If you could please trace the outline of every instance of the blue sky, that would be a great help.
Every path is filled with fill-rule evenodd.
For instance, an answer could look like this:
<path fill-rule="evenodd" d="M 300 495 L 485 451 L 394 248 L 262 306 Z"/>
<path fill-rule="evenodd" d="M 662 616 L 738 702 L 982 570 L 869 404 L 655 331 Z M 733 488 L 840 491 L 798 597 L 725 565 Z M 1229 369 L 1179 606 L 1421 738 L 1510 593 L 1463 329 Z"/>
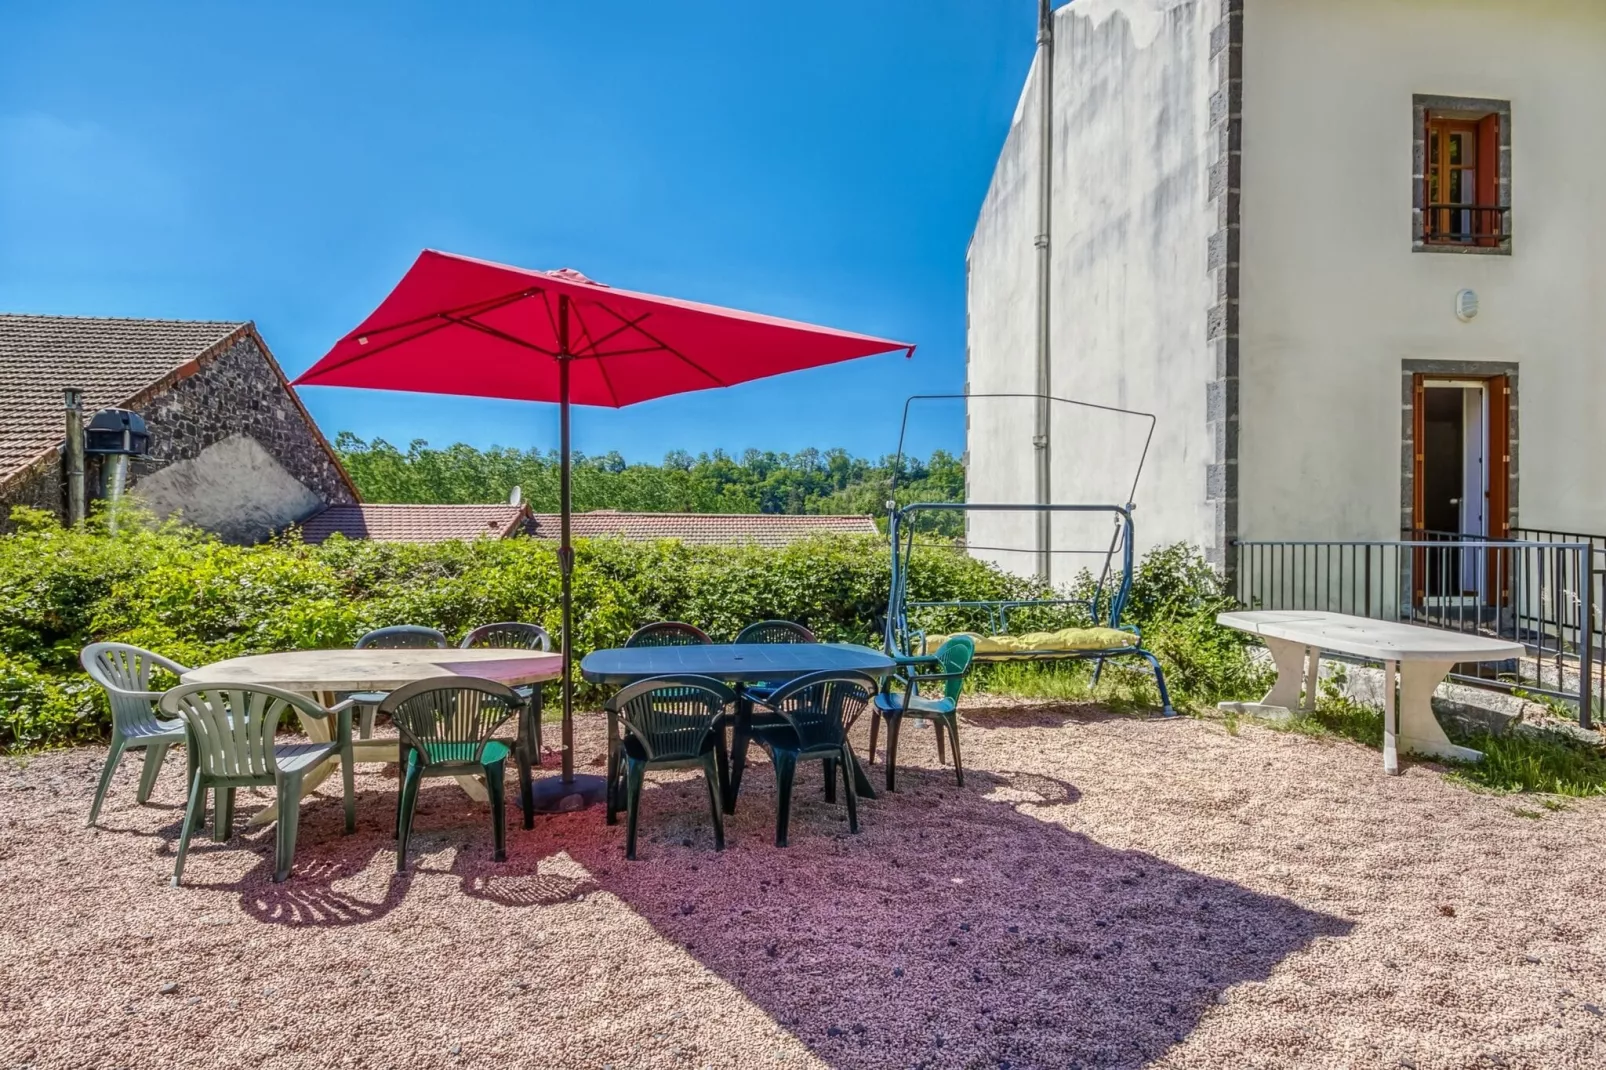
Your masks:
<path fill-rule="evenodd" d="M 1034 48 L 1035 4 L 1027 0 L 863 0 L 555 3 L 7 3 L 0 15 L 0 310 L 51 313 L 254 320 L 289 374 L 307 367 L 376 304 L 424 246 L 535 267 L 572 266 L 601 281 L 913 341 L 914 360 L 894 355 L 623 409 L 577 411 L 576 447 L 656 462 L 667 450 L 845 448 L 875 456 L 895 447 L 901 398 L 916 392 L 959 391 L 963 379 L 965 246 Z M 528 404 L 311 387 L 303 396 L 324 429 L 406 441 L 555 447 L 555 409 Z M 963 448 L 957 409 L 911 444 Z"/>

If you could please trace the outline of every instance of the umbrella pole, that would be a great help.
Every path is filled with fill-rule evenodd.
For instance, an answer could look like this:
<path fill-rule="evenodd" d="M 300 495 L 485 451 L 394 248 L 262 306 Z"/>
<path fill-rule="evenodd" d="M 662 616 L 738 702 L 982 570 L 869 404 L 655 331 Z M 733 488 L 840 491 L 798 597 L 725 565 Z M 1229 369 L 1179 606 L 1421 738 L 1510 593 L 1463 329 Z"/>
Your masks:
<path fill-rule="evenodd" d="M 559 296 L 559 349 L 558 358 L 560 429 L 560 536 L 559 556 L 561 591 L 562 675 L 562 774 L 560 778 L 543 778 L 534 785 L 535 810 L 548 812 L 578 810 L 602 800 L 607 789 L 604 778 L 594 775 L 577 776 L 574 771 L 573 693 L 572 667 L 573 653 L 572 576 L 574 555 L 571 543 L 571 467 L 569 301 L 568 296 Z"/>
<path fill-rule="evenodd" d="M 562 779 L 566 785 L 574 780 L 573 758 L 572 601 L 573 550 L 571 543 L 571 458 L 569 362 L 566 350 L 559 358 L 560 420 L 560 537 L 559 558 L 561 579 L 562 685 Z"/>

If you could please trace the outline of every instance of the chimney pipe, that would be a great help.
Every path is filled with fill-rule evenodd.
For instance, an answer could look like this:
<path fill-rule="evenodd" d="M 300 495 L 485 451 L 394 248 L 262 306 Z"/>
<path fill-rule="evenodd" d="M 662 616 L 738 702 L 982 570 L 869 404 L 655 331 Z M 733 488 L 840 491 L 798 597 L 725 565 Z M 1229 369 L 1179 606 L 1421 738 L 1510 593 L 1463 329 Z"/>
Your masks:
<path fill-rule="evenodd" d="M 67 518 L 70 525 L 80 524 L 85 518 L 87 513 L 82 400 L 82 389 L 69 387 L 64 389 L 66 436 L 64 460 L 67 489 Z"/>

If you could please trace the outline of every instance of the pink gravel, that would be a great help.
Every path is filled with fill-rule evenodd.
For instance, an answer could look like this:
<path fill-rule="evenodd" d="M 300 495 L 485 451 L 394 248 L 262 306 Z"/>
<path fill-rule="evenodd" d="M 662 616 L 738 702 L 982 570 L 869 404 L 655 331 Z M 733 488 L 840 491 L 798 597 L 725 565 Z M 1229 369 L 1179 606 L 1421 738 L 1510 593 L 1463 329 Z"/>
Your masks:
<path fill-rule="evenodd" d="M 924 1068 L 1229 1067 L 1599 1068 L 1606 1065 L 1606 927 L 1600 922 L 1606 802 L 1572 802 L 1552 813 L 1531 800 L 1472 793 L 1423 764 L 1387 779 L 1375 750 L 1248 727 L 1107 716 L 1090 706 L 997 703 L 970 709 L 962 734 L 969 771 L 964 790 L 938 765 L 930 732 L 906 731 L 899 793 L 862 804 L 863 834 L 848 836 L 842 808 L 823 803 L 817 763 L 804 771 L 788 850 L 772 846 L 773 786 L 762 758 L 749 771 L 724 854 L 713 852 L 701 783 L 683 776 L 656 775 L 647 795 L 640 863 L 623 860 L 623 826 L 606 828 L 598 811 L 541 818 L 532 832 L 511 821 L 508 862 L 491 863 L 489 818 L 448 780 L 424 788 L 410 876 L 395 877 L 390 825 L 396 784 L 376 767 L 359 777 L 359 832 L 344 837 L 335 786 L 305 804 L 295 875 L 271 884 L 272 828 L 192 847 L 184 889 L 167 888 L 181 803 L 182 756 L 171 757 L 150 807 L 133 805 L 137 762 L 124 765 L 96 831 L 82 828 L 101 754 L 81 749 L 0 764 L 0 1067 L 742 1067 Z M 599 719 L 581 719 L 581 754 L 600 757 Z"/>

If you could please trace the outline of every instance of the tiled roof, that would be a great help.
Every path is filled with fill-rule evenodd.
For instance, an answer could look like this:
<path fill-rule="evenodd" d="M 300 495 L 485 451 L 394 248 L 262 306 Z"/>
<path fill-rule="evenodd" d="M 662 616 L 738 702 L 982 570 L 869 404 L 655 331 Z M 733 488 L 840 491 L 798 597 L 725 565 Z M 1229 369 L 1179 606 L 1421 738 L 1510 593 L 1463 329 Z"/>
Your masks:
<path fill-rule="evenodd" d="M 866 515 L 848 516 L 765 514 L 705 514 L 627 513 L 604 510 L 573 515 L 571 531 L 574 538 L 612 537 L 640 541 L 675 539 L 691 544 L 740 544 L 750 542 L 769 547 L 781 546 L 815 534 L 876 534 L 878 530 L 872 518 Z M 559 516 L 552 514 L 538 514 L 532 518 L 536 537 L 558 539 Z"/>
<path fill-rule="evenodd" d="M 450 540 L 470 540 L 481 537 L 503 538 L 511 534 L 528 511 L 523 505 L 499 504 L 370 504 L 332 506 L 302 522 L 300 529 L 304 542 L 318 544 L 338 532 L 348 538 L 395 542 L 428 543 Z"/>
<path fill-rule="evenodd" d="M 101 408 L 126 405 L 138 395 L 250 324 L 237 322 L 177 321 L 0 314 L 0 482 L 57 446 L 64 439 L 63 387 L 82 388 L 86 418 Z"/>

